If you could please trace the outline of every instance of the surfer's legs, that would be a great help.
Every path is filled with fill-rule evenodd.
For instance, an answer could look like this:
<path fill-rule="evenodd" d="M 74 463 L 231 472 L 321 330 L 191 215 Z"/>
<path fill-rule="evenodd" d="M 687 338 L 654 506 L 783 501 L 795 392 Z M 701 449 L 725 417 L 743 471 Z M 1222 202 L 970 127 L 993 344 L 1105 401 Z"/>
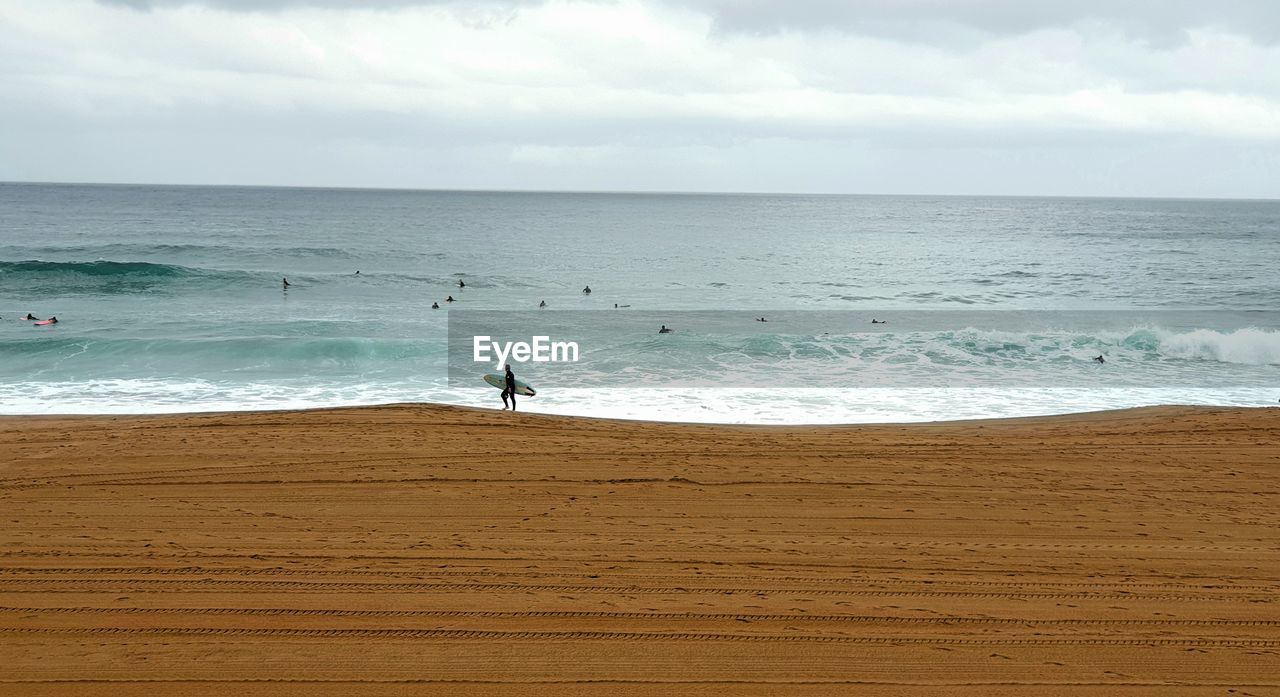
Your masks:
<path fill-rule="evenodd" d="M 508 408 L 508 394 L 510 393 L 505 389 L 501 392 L 501 396 L 504 404 L 504 410 Z M 512 395 L 513 400 L 514 402 L 514 395 Z"/>

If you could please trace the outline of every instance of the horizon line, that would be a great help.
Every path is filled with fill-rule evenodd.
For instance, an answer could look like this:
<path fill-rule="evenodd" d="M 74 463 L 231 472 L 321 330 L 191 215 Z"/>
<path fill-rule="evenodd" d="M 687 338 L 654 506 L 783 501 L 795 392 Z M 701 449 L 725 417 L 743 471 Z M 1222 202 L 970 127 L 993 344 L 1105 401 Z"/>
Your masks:
<path fill-rule="evenodd" d="M 846 192 L 758 191 L 674 190 L 644 189 L 560 189 L 446 188 L 394 186 L 252 184 L 71 181 L 24 180 L 0 180 L 0 185 L 95 186 L 108 187 L 222 188 L 389 192 L 454 193 L 619 195 L 756 196 L 871 197 L 1004 198 L 1200 201 L 1280 202 L 1280 198 L 1212 196 L 1138 195 L 1057 194 L 935 193 L 868 193 Z"/>

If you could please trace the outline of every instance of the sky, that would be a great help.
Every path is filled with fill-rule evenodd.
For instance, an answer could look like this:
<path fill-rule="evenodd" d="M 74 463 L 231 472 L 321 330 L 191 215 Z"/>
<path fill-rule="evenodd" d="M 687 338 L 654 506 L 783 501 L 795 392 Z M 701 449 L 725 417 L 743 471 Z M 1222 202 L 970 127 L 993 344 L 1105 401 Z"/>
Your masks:
<path fill-rule="evenodd" d="M 1280 198 L 1280 3 L 1273 0 L 1051 0 L 686 0 L 41 0 L 0 0 L 0 181 L 39 181 L 475 189 Z"/>

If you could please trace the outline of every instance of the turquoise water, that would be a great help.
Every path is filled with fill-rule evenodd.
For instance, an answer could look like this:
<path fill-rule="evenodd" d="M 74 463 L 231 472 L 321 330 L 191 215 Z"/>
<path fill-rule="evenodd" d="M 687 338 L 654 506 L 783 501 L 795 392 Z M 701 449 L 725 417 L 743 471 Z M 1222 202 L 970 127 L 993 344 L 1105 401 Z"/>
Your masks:
<path fill-rule="evenodd" d="M 498 394 L 479 381 L 447 380 L 447 315 L 478 310 L 535 312 L 540 300 L 595 357 L 576 374 L 523 366 L 519 373 L 541 393 L 520 405 L 528 410 L 662 419 L 768 423 L 910 420 L 1051 413 L 1154 403 L 1276 404 L 1280 384 L 1280 202 L 1001 198 L 431 192 L 253 188 L 0 184 L 0 411 L 7 413 L 104 413 L 278 408 L 415 401 L 493 405 Z M 725 331 L 715 313 L 767 316 L 771 322 Z M 733 375 L 733 391 L 703 389 L 696 378 L 716 373 Z M 618 303 L 635 321 L 617 328 L 595 319 Z M 26 313 L 60 318 L 56 327 L 36 327 L 16 319 Z M 665 316 L 679 331 L 660 344 L 653 332 Z M 831 374 L 829 387 L 795 378 Z"/>

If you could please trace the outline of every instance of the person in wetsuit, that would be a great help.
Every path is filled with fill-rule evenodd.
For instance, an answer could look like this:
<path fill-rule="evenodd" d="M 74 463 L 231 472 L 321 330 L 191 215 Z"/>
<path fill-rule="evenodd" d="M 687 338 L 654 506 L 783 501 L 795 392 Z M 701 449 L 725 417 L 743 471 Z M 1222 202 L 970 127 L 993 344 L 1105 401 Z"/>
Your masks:
<path fill-rule="evenodd" d="M 502 393 L 502 399 L 504 403 L 504 410 L 508 409 L 507 402 L 510 397 L 510 410 L 516 411 L 516 381 L 510 365 L 507 363 L 505 375 L 505 387 Z"/>

